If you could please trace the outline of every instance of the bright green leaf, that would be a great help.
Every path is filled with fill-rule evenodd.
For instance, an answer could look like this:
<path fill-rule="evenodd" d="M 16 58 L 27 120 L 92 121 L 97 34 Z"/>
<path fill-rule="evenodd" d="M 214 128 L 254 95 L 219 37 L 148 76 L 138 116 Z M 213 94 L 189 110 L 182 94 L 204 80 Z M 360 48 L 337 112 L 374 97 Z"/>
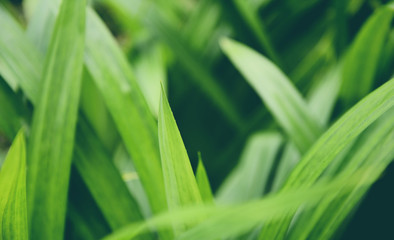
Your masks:
<path fill-rule="evenodd" d="M 199 152 L 198 157 L 199 155 L 199 160 L 196 173 L 196 179 L 201 196 L 202 199 L 204 203 L 212 203 L 214 202 L 214 198 L 212 192 L 212 191 L 208 177 L 202 160 L 201 158 L 201 154 Z"/>
<path fill-rule="evenodd" d="M 0 240 L 14 239 L 27 240 L 28 238 L 27 208 L 26 195 L 26 158 L 25 141 L 23 131 L 22 129 L 16 137 L 8 153 L 0 172 Z"/>
<path fill-rule="evenodd" d="M 378 118 L 394 105 L 394 78 L 367 96 L 340 118 L 329 130 L 325 132 L 305 155 L 301 161 L 292 172 L 281 191 L 301 186 L 308 186 L 312 185 L 339 153 L 349 144 L 364 130 Z M 286 233 L 291 220 L 293 213 L 289 213 L 288 217 L 283 218 L 279 221 L 274 221 L 264 227 L 259 239 L 282 239 Z"/>
<path fill-rule="evenodd" d="M 45 63 L 41 93 L 35 109 L 28 149 L 28 204 L 30 229 L 31 237 L 35 239 L 62 239 L 63 235 L 66 209 L 67 193 L 71 163 L 79 98 L 83 58 L 85 19 L 85 1 L 75 0 L 68 0 L 63 2 L 58 16 Z"/>
<path fill-rule="evenodd" d="M 170 210 L 173 210 L 182 207 L 201 203 L 201 197 L 197 183 L 193 173 L 189 158 L 171 110 L 163 89 L 162 89 L 159 111 L 158 123 L 160 152 L 162 164 L 164 180 L 168 205 Z"/>

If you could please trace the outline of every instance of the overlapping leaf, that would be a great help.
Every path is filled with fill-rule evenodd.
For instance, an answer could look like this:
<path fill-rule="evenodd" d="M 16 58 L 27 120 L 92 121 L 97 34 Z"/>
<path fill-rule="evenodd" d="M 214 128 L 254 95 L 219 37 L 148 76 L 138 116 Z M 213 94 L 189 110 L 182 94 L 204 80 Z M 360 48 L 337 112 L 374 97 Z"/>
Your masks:
<path fill-rule="evenodd" d="M 292 172 L 282 190 L 290 189 L 295 187 L 312 185 L 327 167 L 344 148 L 349 144 L 364 130 L 378 118 L 392 107 L 394 106 L 394 98 L 392 97 L 394 93 L 394 78 L 370 94 L 352 108 L 333 125 L 329 130 L 324 133 L 306 154 L 301 161 Z M 279 221 L 274 221 L 267 225 L 263 229 L 260 239 L 282 239 L 286 233 L 289 224 L 290 224 L 292 213 Z"/>
<path fill-rule="evenodd" d="M 377 10 L 362 27 L 355 40 L 348 52 L 344 62 L 343 73 L 343 81 L 341 89 L 341 96 L 347 104 L 352 104 L 362 98 L 370 91 L 373 86 L 374 77 L 379 63 L 379 59 L 384 46 L 385 41 L 391 28 L 391 24 L 394 14 L 393 8 L 386 6 Z"/>
<path fill-rule="evenodd" d="M 37 239 L 61 239 L 64 228 L 68 184 L 71 164 L 80 88 L 83 58 L 85 18 L 85 1 L 75 0 L 71 1 L 64 1 L 57 19 L 45 63 L 43 73 L 42 89 L 34 114 L 28 152 L 28 190 L 29 200 L 28 204 L 30 229 L 31 237 Z"/>
<path fill-rule="evenodd" d="M 281 126 L 286 132 L 301 152 L 305 152 L 320 135 L 322 131 L 321 128 L 314 117 L 310 112 L 305 102 L 302 97 L 287 78 L 277 67 L 264 57 L 253 50 L 241 44 L 229 39 L 222 39 L 221 46 L 225 53 L 263 100 L 266 105 Z"/>
<path fill-rule="evenodd" d="M 0 172 L 0 239 L 13 239 L 28 240 L 27 206 L 26 197 L 26 160 L 25 139 L 22 129 L 15 138 Z"/>
<path fill-rule="evenodd" d="M 238 203 L 260 198 L 267 189 L 268 178 L 273 167 L 274 161 L 282 142 L 282 137 L 277 133 L 260 133 L 251 137 L 247 143 L 239 163 L 226 179 L 218 191 L 217 196 L 217 201 L 220 203 Z"/>

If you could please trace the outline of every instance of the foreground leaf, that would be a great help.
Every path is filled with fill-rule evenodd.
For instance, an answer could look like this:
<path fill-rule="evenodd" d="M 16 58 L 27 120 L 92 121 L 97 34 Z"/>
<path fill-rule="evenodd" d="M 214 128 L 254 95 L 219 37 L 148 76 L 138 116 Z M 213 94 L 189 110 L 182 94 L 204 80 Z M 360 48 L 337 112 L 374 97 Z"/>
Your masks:
<path fill-rule="evenodd" d="M 111 240 L 132 239 L 139 234 L 146 231 L 153 226 L 162 229 L 170 228 L 173 222 L 180 224 L 196 224 L 196 219 L 205 218 L 205 221 L 181 235 L 178 239 L 185 239 L 189 240 L 193 239 L 202 239 L 206 240 L 238 236 L 254 227 L 263 221 L 272 218 L 279 218 L 285 214 L 288 210 L 303 204 L 309 204 L 317 201 L 323 197 L 331 195 L 339 189 L 345 189 L 359 184 L 363 185 L 375 181 L 378 175 L 373 169 L 365 169 L 349 177 L 340 177 L 328 183 L 321 183 L 309 188 L 294 189 L 286 192 L 282 192 L 257 201 L 253 201 L 241 204 L 229 206 L 214 206 L 210 205 L 190 207 L 159 215 L 145 222 L 130 225 L 116 232 L 105 238 L 105 240 Z"/>
<path fill-rule="evenodd" d="M 283 191 L 301 186 L 308 186 L 312 185 L 339 153 L 349 144 L 364 130 L 378 118 L 392 107 L 394 106 L 394 78 L 367 96 L 340 118 L 329 130 L 324 133 L 306 154 L 301 161 L 292 172 L 282 190 Z M 279 221 L 274 221 L 264 227 L 259 239 L 282 239 L 286 233 L 294 211 Z"/>
<path fill-rule="evenodd" d="M 367 191 L 371 186 L 369 183 L 364 186 L 355 186 L 352 191 L 333 201 L 323 200 L 315 207 L 302 214 L 291 235 L 291 239 L 322 239 L 330 239 L 345 218 L 356 206 Z M 394 125 L 392 124 L 394 120 L 394 108 L 393 108 L 385 114 L 365 131 L 356 142 L 347 159 L 347 163 L 342 163 L 340 170 L 343 171 L 356 172 L 359 167 L 372 167 L 382 172 L 392 160 L 394 156 Z"/>
<path fill-rule="evenodd" d="M 315 118 L 311 115 L 307 105 L 300 94 L 291 83 L 289 79 L 272 63 L 267 59 L 253 50 L 241 44 L 229 39 L 222 39 L 221 46 L 223 50 L 237 68 L 262 99 L 268 108 L 301 152 L 306 152 L 315 140 L 319 137 L 322 130 Z"/>
<path fill-rule="evenodd" d="M 105 159 L 101 153 L 104 151 L 102 144 L 97 141 L 97 136 L 90 131 L 77 132 L 80 146 L 77 143 L 76 150 L 83 157 L 94 155 L 94 158 L 90 159 L 75 157 L 74 163 L 77 167 L 79 173 L 87 182 L 86 184 L 91 188 L 90 191 L 94 193 L 95 200 L 101 207 L 107 221 L 111 223 L 111 227 L 115 229 L 129 222 L 140 214 L 139 211 L 132 210 L 133 214 L 130 214 L 130 203 L 124 201 L 118 202 L 118 199 L 126 199 L 130 198 L 130 194 L 126 191 L 117 191 L 116 197 L 110 197 L 113 193 L 114 188 L 104 188 L 100 185 L 94 183 L 95 179 L 92 179 L 92 174 L 106 183 L 102 185 L 112 184 L 115 186 L 120 186 L 124 183 L 122 179 L 115 177 L 111 179 L 104 177 L 115 173 L 113 172 L 114 166 L 110 159 Z M 29 64 L 20 66 L 19 73 L 22 79 L 29 79 L 25 82 L 30 85 L 21 84 L 22 89 L 33 103 L 35 106 L 39 98 L 40 81 L 39 77 L 30 74 L 29 66 L 33 66 L 36 70 L 43 67 L 42 61 L 35 61 L 27 55 L 17 55 L 18 51 L 9 51 L 5 57 L 15 58 L 23 62 L 24 57 L 29 60 Z M 86 122 L 79 123 L 80 128 L 86 130 Z M 115 205 L 117 209 L 116 213 L 112 215 L 112 211 Z M 12 34 L 17 35 L 18 31 L 11 31 L 7 34 Z M 93 114 L 88 115 L 93 119 L 98 116 Z M 83 106 L 81 110 L 87 110 Z M 86 137 L 86 143 L 82 140 Z M 24 38 L 25 43 L 29 40 Z M 96 161 L 102 162 L 98 165 Z M 9 21 L 16 21 L 10 18 Z M 43 5 L 47 7 L 52 5 Z M 39 9 L 45 12 L 45 9 Z M 33 50 L 35 46 L 31 46 Z M 99 148 L 96 153 L 96 148 Z M 51 4 L 55 2 L 54 0 Z M 84 147 L 89 146 L 89 148 Z"/>
<path fill-rule="evenodd" d="M 93 10 L 88 7 L 87 16 L 85 60 L 85 64 L 94 82 L 100 91 L 126 147 L 132 158 L 148 197 L 153 212 L 158 212 L 167 209 L 163 180 L 160 163 L 159 150 L 157 139 L 157 126 L 146 102 L 138 86 L 133 73 L 126 59 L 109 31 L 104 24 Z M 46 39 L 41 39 L 41 35 L 47 35 L 49 30 L 45 27 L 47 23 L 51 22 L 57 13 L 57 8 L 52 6 L 57 4 L 59 0 L 50 1 L 51 5 L 44 4 L 48 0 L 41 0 L 42 7 L 35 15 L 36 23 L 34 27 L 34 34 L 31 36 L 39 46 Z"/>
<path fill-rule="evenodd" d="M 28 174 L 28 204 L 30 229 L 31 237 L 35 239 L 62 239 L 64 228 L 68 185 L 73 147 L 80 88 L 83 58 L 85 18 L 85 1 L 77 0 L 63 2 L 58 16 L 45 63 L 41 94 L 34 113 L 31 134 L 28 151 L 29 155 L 28 162 L 29 169 Z"/>
<path fill-rule="evenodd" d="M 201 197 L 185 147 L 177 126 L 168 102 L 163 90 L 162 89 L 158 120 L 159 130 L 159 141 L 161 158 L 163 170 L 164 182 L 166 189 L 167 199 L 170 211 L 182 207 L 201 203 Z"/>
<path fill-rule="evenodd" d="M 201 158 L 201 154 L 199 152 L 199 160 L 197 169 L 196 174 L 196 179 L 201 196 L 202 199 L 204 203 L 212 203 L 214 202 L 214 198 L 212 192 L 212 191 L 208 177 L 202 160 Z"/>
<path fill-rule="evenodd" d="M 0 239 L 13 239 L 28 240 L 27 208 L 26 197 L 26 158 L 25 141 L 23 131 L 22 129 L 16 137 L 8 153 L 0 172 Z"/>

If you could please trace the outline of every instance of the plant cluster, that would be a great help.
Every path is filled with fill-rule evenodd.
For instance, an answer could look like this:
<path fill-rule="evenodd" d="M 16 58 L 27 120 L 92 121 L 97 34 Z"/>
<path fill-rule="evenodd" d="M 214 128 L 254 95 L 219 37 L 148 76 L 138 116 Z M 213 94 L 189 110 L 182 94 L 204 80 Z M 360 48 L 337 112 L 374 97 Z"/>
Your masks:
<path fill-rule="evenodd" d="M 393 1 L 333 0 L 197 0 L 26 0 L 0 2 L 0 239 L 95 239 L 194 240 L 239 239 L 280 240 L 325 239 L 340 238 L 345 227 L 370 189 L 394 159 L 394 78 L 394 31 L 393 27 L 394 5 Z"/>

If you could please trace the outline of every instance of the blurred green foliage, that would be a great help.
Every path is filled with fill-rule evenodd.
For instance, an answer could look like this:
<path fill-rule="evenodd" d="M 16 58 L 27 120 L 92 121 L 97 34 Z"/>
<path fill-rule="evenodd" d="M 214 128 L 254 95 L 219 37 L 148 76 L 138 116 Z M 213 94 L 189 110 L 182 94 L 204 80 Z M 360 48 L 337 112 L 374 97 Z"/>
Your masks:
<path fill-rule="evenodd" d="M 60 0 L 5 1 L 0 2 L 0 164 L 21 126 L 27 134 L 27 194 L 38 191 L 38 198 L 26 204 L 29 211 L 49 211 L 41 216 L 34 214 L 32 239 L 51 238 L 64 228 L 66 239 L 95 239 L 114 232 L 129 223 L 151 217 L 168 210 L 176 216 L 178 208 L 202 202 L 212 203 L 212 191 L 218 203 L 245 203 L 245 209 L 269 209 L 270 199 L 255 205 L 246 204 L 270 193 L 279 192 L 278 200 L 288 195 L 301 202 L 309 199 L 284 191 L 312 185 L 320 178 L 338 178 L 343 180 L 359 171 L 359 167 L 376 167 L 376 171 L 358 184 L 346 186 L 318 206 L 304 211 L 290 228 L 290 222 L 295 213 L 294 206 L 286 205 L 284 213 L 273 207 L 271 216 L 257 216 L 225 237 L 237 236 L 241 239 L 326 238 L 354 235 L 334 224 L 334 220 L 349 222 L 371 185 L 393 160 L 393 80 L 389 81 L 394 75 L 394 2 L 387 0 L 131 0 L 87 0 L 86 27 L 82 20 L 85 16 L 74 0 L 69 2 L 69 11 L 61 16 Z M 139 239 L 171 239 L 175 236 L 185 239 L 210 233 L 208 226 L 193 227 L 196 222 L 173 223 L 170 216 L 158 230 L 139 235 Z M 321 192 L 312 187 L 309 195 L 315 201 L 341 184 L 337 179 L 337 185 L 323 185 Z M 211 223 L 216 225 L 226 212 L 215 209 L 202 209 L 208 213 L 212 210 L 219 220 L 212 218 Z M 41 221 L 54 218 L 54 227 L 46 230 Z M 334 232 L 324 232 L 318 220 L 333 227 Z M 242 220 L 242 206 L 232 212 Z M 192 211 L 197 221 L 205 217 Z M 390 185 L 385 186 L 379 194 L 386 194 Z M 74 86 L 62 85 L 71 78 Z M 59 161 L 51 166 L 53 155 Z M 52 198 L 47 189 L 55 189 Z M 190 169 L 196 170 L 196 181 Z M 41 183 L 31 183 L 36 177 Z M 266 225 L 261 229 L 260 223 L 264 220 Z M 75 58 L 70 54 L 77 48 Z M 377 238 L 383 238 L 385 233 L 381 232 Z M 71 11 L 71 6 L 81 11 Z"/>

